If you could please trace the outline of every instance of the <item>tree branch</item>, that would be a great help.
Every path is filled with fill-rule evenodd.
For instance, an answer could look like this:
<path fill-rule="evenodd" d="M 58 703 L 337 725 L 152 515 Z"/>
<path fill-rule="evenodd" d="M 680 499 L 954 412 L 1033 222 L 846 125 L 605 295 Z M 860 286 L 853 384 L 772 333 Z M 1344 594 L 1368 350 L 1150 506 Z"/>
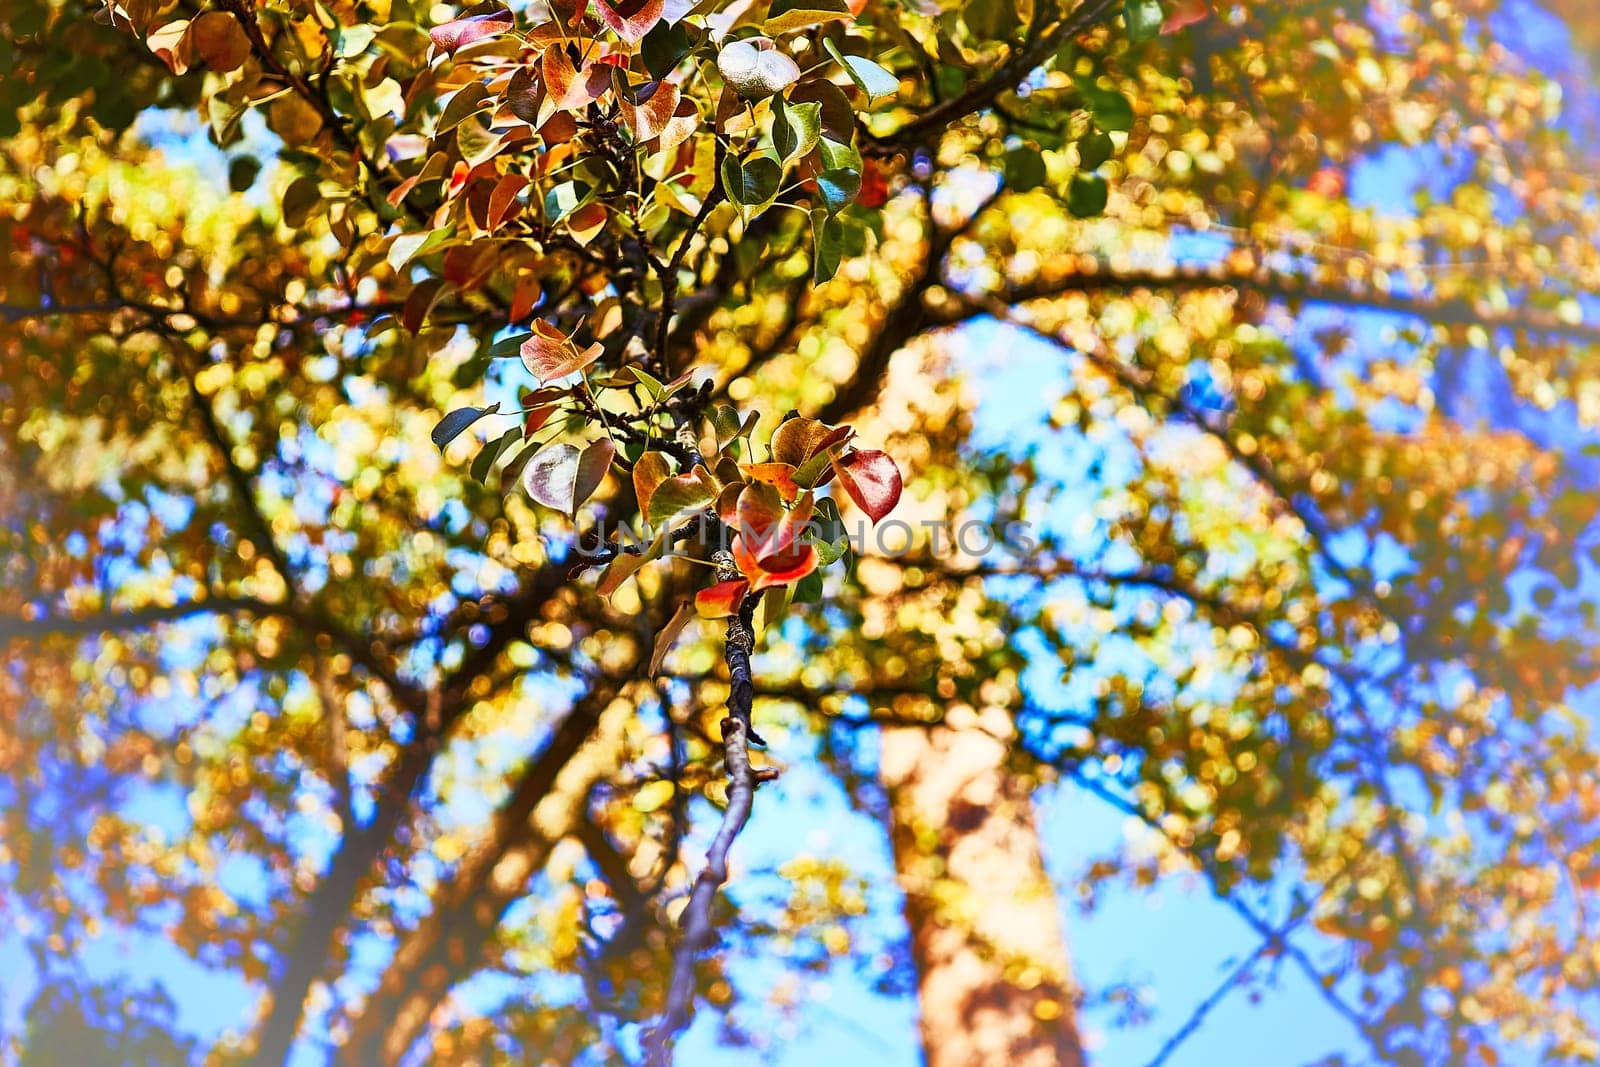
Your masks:
<path fill-rule="evenodd" d="M 957 95 L 931 107 L 916 118 L 883 137 L 862 136 L 863 154 L 883 156 L 920 146 L 941 133 L 957 120 L 988 108 L 1002 93 L 1013 90 L 1067 40 L 1089 30 L 1122 9 L 1117 0 L 1085 0 L 1075 10 L 1046 29 L 1047 18 L 1059 16 L 1060 4 L 1040 0 L 1033 18 L 1028 40 L 987 78 Z"/>
<path fill-rule="evenodd" d="M 0 617 L 0 643 L 15 637 L 27 638 L 64 635 L 83 636 L 100 633 L 134 630 L 205 614 L 228 614 L 236 612 L 293 617 L 293 612 L 289 607 L 248 596 L 217 596 L 199 600 L 189 600 L 170 605 L 155 605 L 123 611 L 102 611 L 80 616 L 44 615 L 34 618 L 15 616 Z"/>
<path fill-rule="evenodd" d="M 647 1036 L 647 1067 L 671 1067 L 674 1042 L 692 1018 L 696 984 L 695 967 L 699 954 L 713 945 L 716 939 L 711 913 L 717 892 L 728 879 L 728 859 L 731 847 L 749 818 L 757 784 L 777 778 L 776 770 L 751 768 L 749 742 L 760 743 L 750 726 L 754 692 L 750 661 L 754 641 L 750 620 L 756 598 L 747 598 L 747 602 L 729 622 L 724 654 L 730 673 L 728 715 L 720 722 L 729 783 L 727 808 L 683 913 L 684 935 L 675 953 L 666 1007 L 659 1023 Z M 738 574 L 730 553 L 717 552 L 719 581 Z"/>

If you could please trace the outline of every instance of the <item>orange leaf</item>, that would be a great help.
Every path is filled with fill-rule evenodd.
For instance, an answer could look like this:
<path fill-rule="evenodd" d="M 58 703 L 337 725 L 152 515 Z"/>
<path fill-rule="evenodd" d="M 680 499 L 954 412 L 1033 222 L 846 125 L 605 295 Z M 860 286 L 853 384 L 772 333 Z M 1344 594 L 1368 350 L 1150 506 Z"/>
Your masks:
<path fill-rule="evenodd" d="M 229 12 L 212 10 L 199 15 L 190 26 L 192 46 L 209 68 L 219 72 L 230 72 L 242 66 L 251 53 L 251 46 L 237 18 Z"/>
<path fill-rule="evenodd" d="M 785 421 L 774 431 L 771 441 L 772 460 L 798 467 L 820 451 L 847 440 L 854 432 L 849 426 L 831 427 L 817 420 L 801 417 Z"/>
<path fill-rule="evenodd" d="M 737 613 L 746 593 L 748 583 L 741 578 L 715 584 L 699 591 L 696 595 L 695 607 L 698 614 L 704 618 L 715 618 L 731 616 Z"/>
<path fill-rule="evenodd" d="M 796 467 L 790 464 L 775 462 L 744 464 L 740 468 L 746 476 L 756 481 L 776 487 L 785 502 L 792 502 L 798 495 L 800 490 L 793 478 Z"/>
<path fill-rule="evenodd" d="M 529 182 L 528 176 L 520 173 L 509 173 L 502 176 L 495 185 L 490 195 L 488 207 L 487 228 L 491 233 L 503 223 L 517 202 L 515 197 Z"/>
<path fill-rule="evenodd" d="M 544 385 L 581 370 L 594 362 L 603 353 L 603 345 L 595 343 L 580 351 L 572 341 L 549 323 L 539 320 L 532 323 L 533 335 L 521 345 L 520 354 L 525 366 Z"/>
<path fill-rule="evenodd" d="M 638 508 L 642 514 L 649 515 L 649 501 L 659 486 L 671 476 L 671 465 L 665 454 L 657 451 L 647 451 L 640 456 L 634 467 L 632 474 Z"/>
<path fill-rule="evenodd" d="M 1170 0 L 1169 12 L 1161 25 L 1160 30 L 1161 34 L 1170 34 L 1204 20 L 1210 16 L 1211 12 L 1208 0 Z"/>
<path fill-rule="evenodd" d="M 774 556 L 755 564 L 753 575 L 750 579 L 751 592 L 758 592 L 767 588 L 791 584 L 804 578 L 815 570 L 819 562 L 819 557 L 814 546 L 807 543 L 779 556 Z M 747 551 L 740 551 L 744 547 L 736 540 L 734 548 L 735 560 L 740 563 L 742 572 L 746 561 L 754 562 Z"/>

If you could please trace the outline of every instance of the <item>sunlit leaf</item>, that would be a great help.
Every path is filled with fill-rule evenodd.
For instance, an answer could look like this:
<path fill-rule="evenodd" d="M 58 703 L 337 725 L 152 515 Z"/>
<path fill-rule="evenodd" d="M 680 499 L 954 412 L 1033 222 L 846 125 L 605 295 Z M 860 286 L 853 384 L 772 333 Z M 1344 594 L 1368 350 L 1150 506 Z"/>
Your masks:
<path fill-rule="evenodd" d="M 844 0 L 774 0 L 763 25 L 767 33 L 775 36 L 818 25 L 828 21 L 851 18 L 851 10 Z"/>
<path fill-rule="evenodd" d="M 841 485 L 857 505 L 875 522 L 880 521 L 891 512 L 898 502 L 902 491 L 902 477 L 897 466 L 885 452 L 874 450 L 858 450 L 833 461 Z"/>
<path fill-rule="evenodd" d="M 891 97 L 898 95 L 900 84 L 897 77 L 867 57 L 844 54 L 830 38 L 823 42 L 828 52 L 844 69 L 852 81 L 868 98 L 869 103 L 874 103 L 879 99 Z"/>
<path fill-rule="evenodd" d="M 581 349 L 568 337 L 547 322 L 539 320 L 532 324 L 532 332 L 521 345 L 519 351 L 524 364 L 537 380 L 547 384 L 582 370 L 597 360 L 603 351 L 603 346 L 597 342 Z"/>
<path fill-rule="evenodd" d="M 453 53 L 463 47 L 483 39 L 503 33 L 512 27 L 513 17 L 511 11 L 494 11 L 469 16 L 441 24 L 430 31 L 429 36 L 435 46 L 448 53 Z"/>

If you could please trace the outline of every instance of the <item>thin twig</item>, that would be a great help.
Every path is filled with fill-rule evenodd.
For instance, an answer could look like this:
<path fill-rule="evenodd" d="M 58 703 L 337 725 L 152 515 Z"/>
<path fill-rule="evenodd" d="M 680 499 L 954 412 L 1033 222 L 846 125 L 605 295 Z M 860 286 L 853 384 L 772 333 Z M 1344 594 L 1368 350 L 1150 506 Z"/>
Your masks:
<path fill-rule="evenodd" d="M 666 1005 L 660 1022 L 647 1036 L 647 1067 L 671 1067 L 674 1042 L 691 1020 L 695 991 L 695 966 L 700 953 L 715 944 L 716 936 L 711 914 L 717 891 L 728 880 L 728 858 L 732 845 L 750 817 L 756 785 L 777 777 L 774 769 L 755 770 L 750 764 L 749 743 L 759 740 L 749 726 L 754 693 L 750 661 L 754 641 L 750 618 L 754 597 L 751 602 L 729 621 L 724 653 L 731 679 L 728 712 L 721 725 L 728 778 L 728 803 L 720 826 L 707 854 L 706 865 L 697 878 L 683 916 L 684 935 L 674 955 L 674 967 Z M 729 553 L 719 552 L 719 571 L 735 570 Z"/>

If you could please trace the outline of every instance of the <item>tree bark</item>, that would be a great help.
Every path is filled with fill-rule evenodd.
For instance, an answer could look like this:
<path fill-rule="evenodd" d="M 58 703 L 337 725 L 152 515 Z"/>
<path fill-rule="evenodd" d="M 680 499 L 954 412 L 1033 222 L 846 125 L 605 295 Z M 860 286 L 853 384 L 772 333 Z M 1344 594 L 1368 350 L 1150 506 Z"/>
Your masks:
<path fill-rule="evenodd" d="M 917 971 L 921 1031 L 927 1067 L 1082 1067 L 1085 1061 L 1076 1025 L 1076 1001 L 1055 892 L 1044 869 L 1028 789 L 1006 766 L 1011 724 L 1000 714 L 980 718 L 970 713 L 945 726 L 892 728 L 884 731 L 879 774 L 889 792 L 894 852 Z"/>

